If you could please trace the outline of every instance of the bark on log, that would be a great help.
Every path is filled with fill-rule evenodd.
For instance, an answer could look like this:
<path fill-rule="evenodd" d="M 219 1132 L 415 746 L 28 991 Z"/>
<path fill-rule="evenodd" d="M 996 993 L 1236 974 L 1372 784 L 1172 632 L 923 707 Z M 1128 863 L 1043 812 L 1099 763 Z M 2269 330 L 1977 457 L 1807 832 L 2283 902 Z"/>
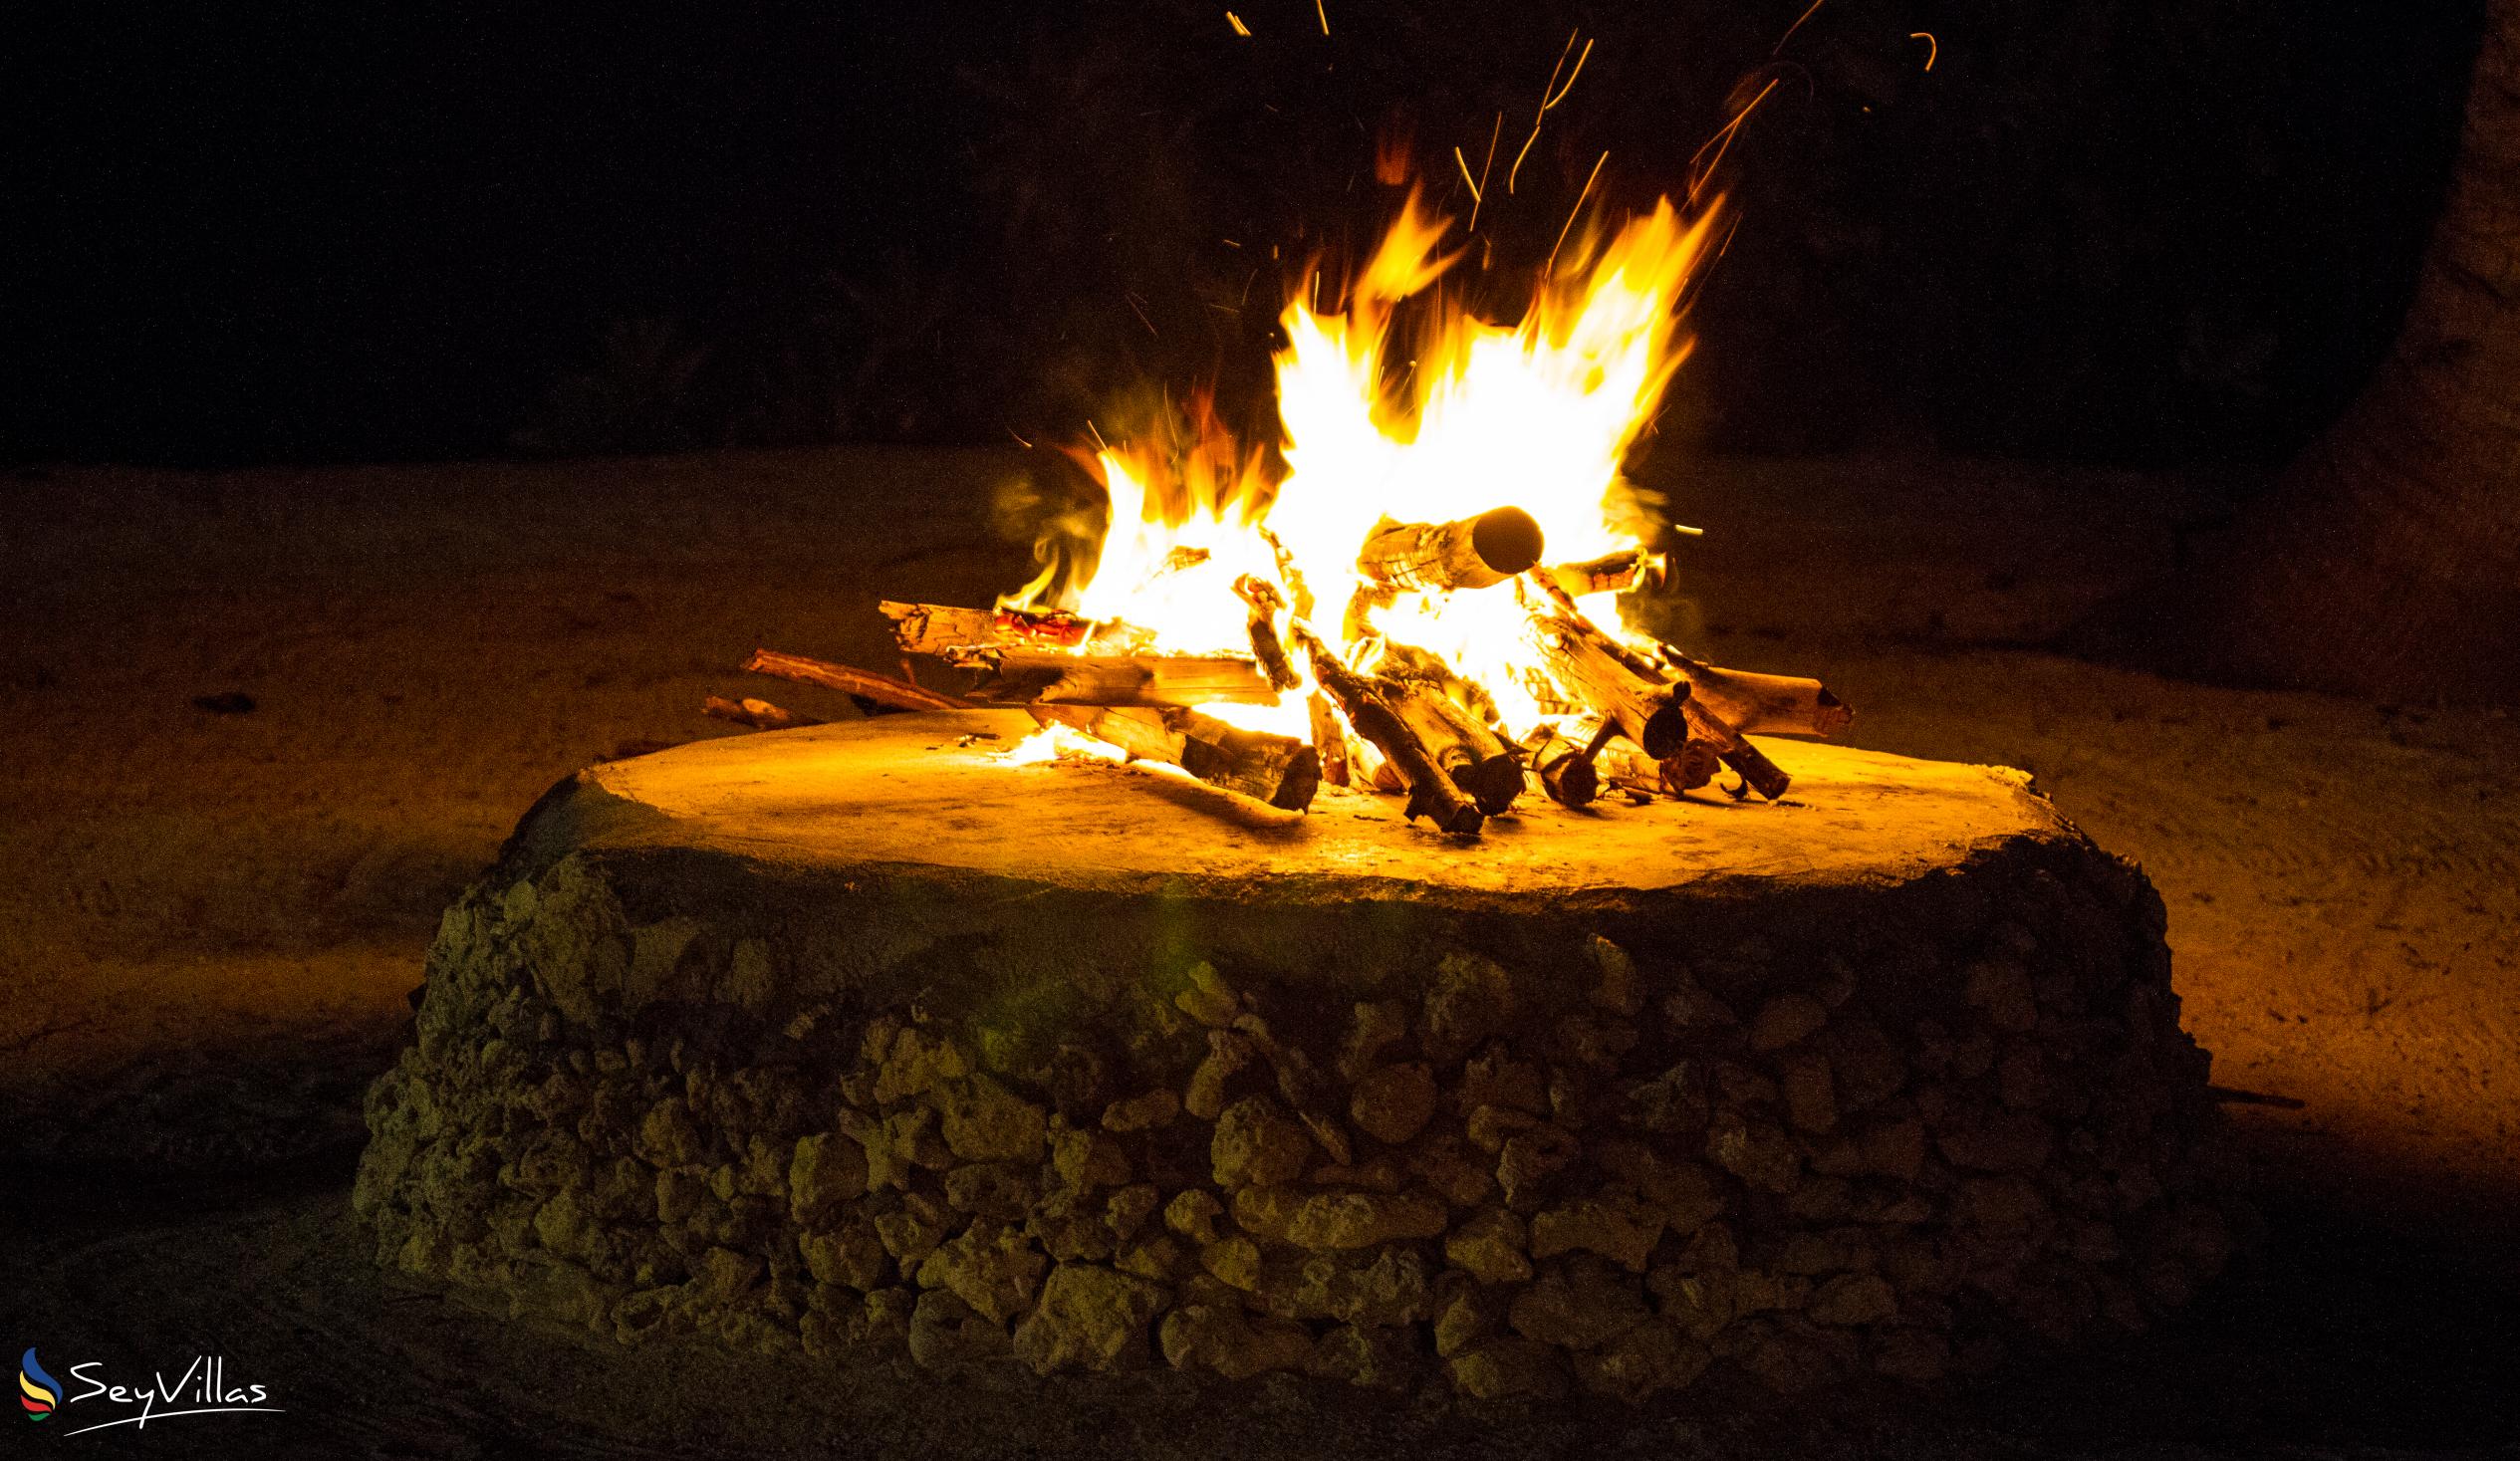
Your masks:
<path fill-rule="evenodd" d="M 1203 782 L 1290 811 L 1307 811 L 1322 778 L 1315 748 L 1296 738 L 1243 729 L 1188 709 L 1114 708 L 1036 703 L 1026 707 L 1038 723 L 1064 725 L 1117 747 L 1136 759 L 1176 766 Z"/>
<path fill-rule="evenodd" d="M 970 709 L 975 702 L 957 696 L 936 692 L 900 679 L 819 659 L 757 647 L 744 663 L 742 670 L 837 689 L 875 703 L 904 710 Z"/>
<path fill-rule="evenodd" d="M 750 697 L 731 700 L 710 694 L 704 700 L 701 711 L 704 715 L 761 730 L 776 730 L 823 724 L 822 720 L 788 711 L 769 702 Z"/>
<path fill-rule="evenodd" d="M 973 702 L 994 704 L 1034 702 L 1107 706 L 1191 707 L 1210 702 L 1276 704 L 1280 693 L 1254 659 L 1232 656 L 1081 655 L 1020 650 L 982 651 L 953 656 L 954 663 L 990 671 L 991 676 L 968 692 Z"/>
<path fill-rule="evenodd" d="M 1734 670 L 1712 665 L 1665 645 L 1660 654 L 1667 665 L 1691 684 L 1693 700 L 1728 722 L 1738 733 L 1783 733 L 1829 737 L 1848 727 L 1854 711 L 1817 679 Z"/>
<path fill-rule="evenodd" d="M 1430 592 L 1491 587 L 1527 571 L 1538 563 L 1546 544 L 1538 523 L 1524 510 L 1505 506 L 1472 518 L 1437 524 L 1382 524 L 1359 550 L 1357 569 L 1367 580 L 1390 589 Z"/>
<path fill-rule="evenodd" d="M 1298 621 L 1292 632 L 1306 653 L 1316 680 L 1335 701 L 1355 731 L 1380 749 L 1407 786 L 1406 818 L 1425 816 L 1441 831 L 1464 836 L 1476 836 L 1485 816 L 1434 763 L 1423 744 L 1388 704 L 1374 681 L 1346 667 L 1310 627 Z"/>

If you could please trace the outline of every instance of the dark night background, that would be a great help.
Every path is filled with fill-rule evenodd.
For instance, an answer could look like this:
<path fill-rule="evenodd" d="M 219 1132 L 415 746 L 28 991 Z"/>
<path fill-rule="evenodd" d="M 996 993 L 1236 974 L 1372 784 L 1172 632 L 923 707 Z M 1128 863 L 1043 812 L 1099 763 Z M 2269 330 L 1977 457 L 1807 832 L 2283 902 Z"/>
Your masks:
<path fill-rule="evenodd" d="M 2387 344 L 2443 178 L 2476 22 L 2473 1 L 2024 5 L 2015 0 L 1832 0 L 1770 57 L 1803 0 L 1728 0 L 1675 7 L 1329 2 L 1326 39 L 1309 0 L 1237 0 L 1246 40 L 1214 2 L 1069 6 L 631 10 L 122 14 L 67 7 L 10 44 L 13 183 L 0 277 L 0 455 L 15 460 L 220 465 L 591 453 L 851 439 L 1069 440 L 1138 383 L 1218 380 L 1247 409 L 1289 264 L 1372 237 L 1399 198 L 1373 178 L 1376 139 L 1401 141 L 1438 207 L 1467 208 L 1450 148 L 1478 159 L 1501 111 L 1500 178 L 1570 29 L 1598 42 L 1509 198 L 1489 196 L 1497 310 L 1542 256 L 1601 150 L 1608 203 L 1631 208 L 1684 184 L 1688 160 L 1738 103 L 1779 82 L 1724 162 L 1741 227 L 1698 303 L 1699 349 L 1659 423 L 1662 437 L 1725 451 L 1928 449 L 2142 463 L 2281 460 L 2345 400 Z"/>

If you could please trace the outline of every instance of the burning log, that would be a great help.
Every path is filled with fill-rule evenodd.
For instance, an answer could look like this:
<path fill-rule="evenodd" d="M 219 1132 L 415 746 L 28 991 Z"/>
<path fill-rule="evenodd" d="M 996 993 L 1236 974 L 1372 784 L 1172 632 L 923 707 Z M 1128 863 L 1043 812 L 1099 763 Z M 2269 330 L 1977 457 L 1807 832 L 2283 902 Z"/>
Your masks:
<path fill-rule="evenodd" d="M 1299 688 L 1301 680 L 1288 657 L 1276 624 L 1276 615 L 1286 608 L 1283 597 L 1275 586 L 1251 575 L 1237 577 L 1233 587 L 1247 605 L 1247 631 L 1256 659 L 1272 683 L 1283 692 Z"/>
<path fill-rule="evenodd" d="M 1638 802 L 1677 793 L 1665 780 L 1664 769 L 1666 764 L 1644 754 L 1634 745 L 1614 743 L 1603 748 L 1594 760 L 1602 786 L 1622 792 Z"/>
<path fill-rule="evenodd" d="M 974 703 L 1044 703 L 1126 707 L 1192 707 L 1207 703 L 1277 704 L 1279 692 L 1255 660 L 1236 656 L 1171 656 L 1148 654 L 1085 655 L 1017 650 L 962 651 L 949 658 L 960 666 L 990 670 L 990 677 L 969 692 Z"/>
<path fill-rule="evenodd" d="M 1522 509 L 1504 506 L 1472 518 L 1439 524 L 1384 524 L 1375 529 L 1358 553 L 1357 568 L 1367 580 L 1388 589 L 1426 592 L 1491 587 L 1526 572 L 1539 562 L 1545 542 L 1538 522 Z"/>
<path fill-rule="evenodd" d="M 776 730 L 824 724 L 822 720 L 788 711 L 769 702 L 750 697 L 732 700 L 711 694 L 703 700 L 702 714 L 759 730 Z"/>
<path fill-rule="evenodd" d="M 1571 739 L 1565 734 L 1544 724 L 1532 755 L 1532 765 L 1549 799 L 1571 808 L 1584 808 L 1599 797 L 1602 783 L 1596 760 L 1616 732 L 1615 728 L 1597 727 L 1584 739 Z"/>
<path fill-rule="evenodd" d="M 1407 786 L 1406 818 L 1425 816 L 1440 830 L 1457 835 L 1476 836 L 1485 816 L 1435 763 L 1421 740 L 1387 702 L 1376 682 L 1348 668 L 1309 626 L 1298 620 L 1293 634 L 1307 655 L 1315 679 L 1331 697 L 1357 733 L 1380 749 Z"/>
<path fill-rule="evenodd" d="M 945 710 L 971 708 L 974 701 L 932 691 L 905 680 L 804 656 L 758 647 L 741 667 L 745 671 L 841 690 L 863 701 L 901 710 Z"/>
<path fill-rule="evenodd" d="M 1280 810 L 1307 811 L 1321 782 L 1321 764 L 1313 746 L 1292 737 L 1245 730 L 1188 709 L 1107 708 L 1077 705 L 1033 704 L 1026 708 L 1038 723 L 1064 725 L 1112 745 L 1137 759 L 1176 766 L 1204 783 L 1254 798 Z"/>
<path fill-rule="evenodd" d="M 1666 788 L 1676 795 L 1704 786 L 1713 779 L 1721 754 L 1712 741 L 1692 736 L 1678 754 L 1661 762 L 1661 777 Z"/>
<path fill-rule="evenodd" d="M 1376 669 L 1385 678 L 1422 684 L 1455 702 L 1485 725 L 1492 726 L 1501 719 L 1493 697 L 1484 685 L 1456 673 L 1438 654 L 1416 645 L 1385 640 Z"/>
<path fill-rule="evenodd" d="M 1830 736 L 1844 729 L 1853 719 L 1853 710 L 1817 679 L 1724 669 L 1694 658 L 1666 645 L 1660 650 L 1662 660 L 1691 684 L 1695 700 L 1741 733 L 1760 732 Z"/>
<path fill-rule="evenodd" d="M 1307 704 L 1311 738 L 1320 761 L 1323 779 L 1331 785 L 1345 788 L 1353 783 L 1354 771 L 1347 730 L 1324 691 L 1316 690 L 1308 696 Z"/>
<path fill-rule="evenodd" d="M 1556 565 L 1538 571 L 1552 587 L 1570 598 L 1606 592 L 1623 592 L 1641 586 L 1649 588 L 1660 584 L 1668 568 L 1665 557 L 1638 549 L 1629 549 L 1584 562 Z"/>
<path fill-rule="evenodd" d="M 1712 747 L 1721 764 L 1736 772 L 1748 788 L 1770 802 L 1782 798 L 1790 787 L 1791 777 L 1735 730 L 1731 724 L 1691 698 L 1685 707 L 1692 744 L 1702 742 Z"/>
<path fill-rule="evenodd" d="M 1380 688 L 1385 701 L 1422 744 L 1431 760 L 1487 816 L 1497 816 L 1509 810 L 1524 788 L 1525 774 L 1519 757 L 1492 730 L 1452 699 L 1421 685 L 1385 680 Z"/>
<path fill-rule="evenodd" d="M 1578 613 L 1533 608 L 1526 621 L 1531 642 L 1540 651 L 1550 671 L 1567 692 L 1657 761 L 1680 752 L 1691 732 L 1692 723 L 1686 709 L 1690 693 L 1687 681 L 1671 681 Z"/>
<path fill-rule="evenodd" d="M 942 656 L 953 650 L 986 646 L 1072 648 L 1082 645 L 1100 625 L 1063 610 L 978 609 L 947 606 L 885 601 L 879 604 L 880 611 L 893 621 L 896 641 L 904 651 Z"/>

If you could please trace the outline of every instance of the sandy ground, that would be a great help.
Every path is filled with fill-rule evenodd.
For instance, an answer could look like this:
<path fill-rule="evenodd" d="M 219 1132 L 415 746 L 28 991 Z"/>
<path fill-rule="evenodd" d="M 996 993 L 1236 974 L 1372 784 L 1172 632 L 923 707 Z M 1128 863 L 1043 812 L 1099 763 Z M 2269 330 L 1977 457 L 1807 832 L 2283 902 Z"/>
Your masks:
<path fill-rule="evenodd" d="M 114 1319 L 114 1344 L 203 1345 L 217 1334 L 258 1337 L 325 1393 L 426 1392 L 371 1434 L 344 1420 L 318 1443 L 443 1455 L 485 1433 L 534 1450 L 573 1426 L 607 1454 L 667 1432 L 687 1447 L 825 1443 L 875 1423 L 837 1401 L 796 1420 L 701 1420 L 629 1398 L 679 1367 L 785 1394 L 806 1377 L 746 1379 L 707 1354 L 634 1360 L 523 1336 L 432 1296 L 392 1292 L 366 1265 L 343 1203 L 361 1086 L 391 1055 L 438 911 L 549 783 L 587 762 L 727 731 L 695 714 L 704 693 L 754 693 L 827 716 L 846 704 L 729 672 L 756 642 L 883 665 L 878 596 L 978 603 L 1021 576 L 1022 551 L 991 533 L 990 490 L 1024 471 L 1022 453 L 856 450 L 602 463 L 213 474 L 28 470 L 0 487 L 0 1140 L 14 1232 L 0 1270 L 0 1319 L 93 1325 L 136 1286 L 193 1297 L 152 1320 Z M 1692 598 L 1659 611 L 1721 662 L 1824 673 L 1859 709 L 1853 743 L 1914 755 L 2020 765 L 2101 843 L 2142 861 L 2166 898 L 2186 1017 L 2225 1086 L 2301 1103 L 2234 1107 L 2279 1216 L 2269 1254 L 2189 1334 L 2093 1371 L 2174 1390 L 2224 1380 L 2128 1442 L 2479 1444 L 2520 1434 L 2507 1388 L 2520 1363 L 2507 1288 L 2520 1175 L 2520 728 L 2505 714 L 2191 686 L 2039 648 L 2163 566 L 2220 513 L 2213 481 L 1919 461 L 1711 463 L 1669 481 L 1678 515 L 1712 530 L 1681 566 Z M 1031 1408 L 1008 1399 L 978 1431 L 890 1430 L 884 1450 L 1025 1449 Z M 389 1377 L 471 1374 L 526 1344 L 558 1356 L 551 1386 L 453 1383 L 463 1402 Z M 1763 1450 L 1935 1451 L 1947 1435 L 1763 1438 Z M 2044 1404 L 2016 1388 L 1971 1424 L 2037 1447 Z M 1751 1438 L 1702 1429 L 1677 1449 L 1721 1453 Z M 1310 1410 L 1262 1450 L 1311 1448 Z M 1092 1448 L 1105 1433 L 1081 1423 L 1042 1449 Z M 1194 1426 L 1129 1448 L 1169 1453 L 1200 1434 Z M 2265 1383 L 2244 1403 L 2227 1383 L 2233 1365 Z"/>

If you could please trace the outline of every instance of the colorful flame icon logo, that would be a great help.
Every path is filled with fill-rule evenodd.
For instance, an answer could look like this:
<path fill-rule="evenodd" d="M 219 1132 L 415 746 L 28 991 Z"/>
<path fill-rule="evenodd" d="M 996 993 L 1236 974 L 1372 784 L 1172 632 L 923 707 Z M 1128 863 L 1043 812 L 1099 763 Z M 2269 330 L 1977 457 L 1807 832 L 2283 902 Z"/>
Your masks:
<path fill-rule="evenodd" d="M 22 1355 L 20 1375 L 21 1403 L 30 1420 L 41 1421 L 48 1418 L 53 1412 L 59 1397 L 58 1383 L 41 1365 L 32 1346 Z"/>

